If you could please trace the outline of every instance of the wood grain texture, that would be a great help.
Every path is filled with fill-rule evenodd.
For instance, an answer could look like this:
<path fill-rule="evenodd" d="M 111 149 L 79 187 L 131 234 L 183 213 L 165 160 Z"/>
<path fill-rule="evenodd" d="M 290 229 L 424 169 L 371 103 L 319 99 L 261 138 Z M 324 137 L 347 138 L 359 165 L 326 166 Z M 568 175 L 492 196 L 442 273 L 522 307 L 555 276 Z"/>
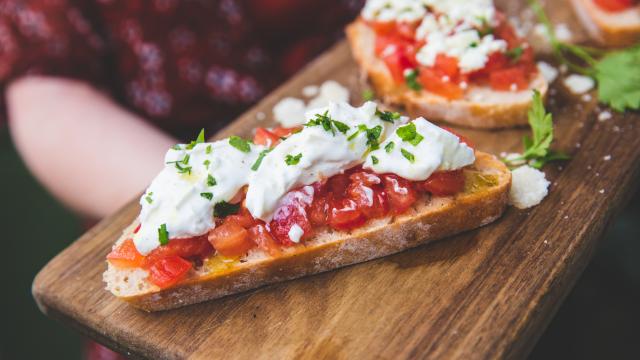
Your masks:
<path fill-rule="evenodd" d="M 135 201 L 97 225 L 51 261 L 37 276 L 33 285 L 33 293 L 43 312 L 68 324 L 115 349 L 136 358 L 196 359 L 227 358 L 249 359 L 298 358 L 344 359 L 349 358 L 510 358 L 526 356 L 585 266 L 609 220 L 624 203 L 640 171 L 640 116 L 636 113 L 616 114 L 612 120 L 598 122 L 595 101 L 586 102 L 566 95 L 557 85 L 552 88 L 558 92 L 550 106 L 557 124 L 557 147 L 575 156 L 563 166 L 549 166 L 546 171 L 553 184 L 549 195 L 540 206 L 524 211 L 509 209 L 503 218 L 490 226 L 395 255 L 319 275 L 265 287 L 239 295 L 171 311 L 147 314 L 124 304 L 105 291 L 101 276 L 106 267 L 103 259 L 120 233 L 136 216 L 139 210 Z M 353 102 L 358 103 L 364 84 L 352 60 L 347 45 L 342 42 L 216 136 L 248 135 L 253 126 L 270 124 L 270 109 L 283 95 L 299 96 L 303 86 L 333 79 L 351 87 Z M 480 150 L 494 152 L 520 150 L 523 129 L 490 132 L 455 129 L 471 138 Z M 563 2 L 554 2 L 553 18 L 575 25 L 572 15 Z M 504 1 L 514 14 L 520 7 Z M 266 114 L 266 120 L 259 121 L 260 113 Z"/>

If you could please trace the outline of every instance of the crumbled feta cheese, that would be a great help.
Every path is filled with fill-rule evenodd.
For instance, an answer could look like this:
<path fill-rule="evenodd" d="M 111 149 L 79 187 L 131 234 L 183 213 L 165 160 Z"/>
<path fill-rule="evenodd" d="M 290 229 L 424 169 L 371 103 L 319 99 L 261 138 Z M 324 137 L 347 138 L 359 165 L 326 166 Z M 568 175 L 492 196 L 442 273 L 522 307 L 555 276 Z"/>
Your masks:
<path fill-rule="evenodd" d="M 585 93 L 589 91 L 594 87 L 595 83 L 592 77 L 585 76 L 576 74 L 572 74 L 564 79 L 563 83 L 573 94 L 578 95 Z"/>
<path fill-rule="evenodd" d="M 315 85 L 307 85 L 309 86 L 305 86 L 302 90 L 302 94 L 306 97 L 313 97 L 317 95 L 319 91 L 319 87 Z"/>
<path fill-rule="evenodd" d="M 293 127 L 299 125 L 300 121 L 304 118 L 306 107 L 303 101 L 299 99 L 291 97 L 286 97 L 281 100 L 274 106 L 273 111 L 274 116 L 275 120 L 279 122 L 282 126 L 287 127 Z"/>
<path fill-rule="evenodd" d="M 349 101 L 349 90 L 337 82 L 332 80 L 328 80 L 323 83 L 320 87 L 318 96 L 310 100 L 307 106 L 307 110 L 310 110 L 326 106 L 331 102 L 336 102 L 336 103 Z"/>
<path fill-rule="evenodd" d="M 304 230 L 297 224 L 293 224 L 288 233 L 288 236 L 291 241 L 295 243 L 299 243 L 301 238 L 304 233 Z"/>
<path fill-rule="evenodd" d="M 586 94 L 583 94 L 581 98 L 582 100 L 582 101 L 586 102 L 590 102 L 592 99 L 591 95 L 588 93 L 584 93 Z"/>
<path fill-rule="evenodd" d="M 558 75 L 558 71 L 556 68 L 549 64 L 543 61 L 539 61 L 538 63 L 537 61 L 537 68 L 548 83 L 552 83 L 557 77 Z"/>
<path fill-rule="evenodd" d="M 362 17 L 367 20 L 384 22 L 393 21 L 402 21 L 411 22 L 419 20 L 426 14 L 426 9 L 422 1 L 410 0 L 368 0 L 361 12 Z"/>
<path fill-rule="evenodd" d="M 598 116 L 598 120 L 601 122 L 608 120 L 612 118 L 612 116 L 611 112 L 607 111 L 602 111 Z"/>
<path fill-rule="evenodd" d="M 607 155 L 603 157 L 604 162 L 605 161 L 607 161 L 611 160 L 612 156 L 611 158 L 611 155 Z"/>
<path fill-rule="evenodd" d="M 557 39 L 563 42 L 570 42 L 572 39 L 573 35 L 567 24 L 563 23 L 562 23 L 555 25 L 555 34 Z"/>
<path fill-rule="evenodd" d="M 341 103 L 349 101 L 349 90 L 333 80 L 328 80 L 318 87 L 314 85 L 306 86 L 302 91 L 303 95 L 307 97 L 317 95 L 313 98 L 307 104 L 301 99 L 290 97 L 284 98 L 275 105 L 273 109 L 274 118 L 282 127 L 293 127 L 301 125 L 305 123 L 305 113 L 310 110 L 326 106 L 331 102 Z"/>
<path fill-rule="evenodd" d="M 540 203 L 548 193 L 548 188 L 550 183 L 545 177 L 544 173 L 527 165 L 518 168 L 512 171 L 512 183 L 509 198 L 510 203 L 516 207 L 522 209 L 528 208 L 536 205 Z"/>

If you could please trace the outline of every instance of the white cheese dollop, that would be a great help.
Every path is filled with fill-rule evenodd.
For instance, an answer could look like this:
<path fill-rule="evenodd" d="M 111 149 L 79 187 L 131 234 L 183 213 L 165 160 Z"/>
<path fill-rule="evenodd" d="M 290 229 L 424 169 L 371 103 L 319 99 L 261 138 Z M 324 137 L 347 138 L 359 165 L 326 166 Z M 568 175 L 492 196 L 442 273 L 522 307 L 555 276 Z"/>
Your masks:
<path fill-rule="evenodd" d="M 349 90 L 336 81 L 329 80 L 318 86 L 307 86 L 301 91 L 305 97 L 313 93 L 314 98 L 310 99 L 308 105 L 301 99 L 290 97 L 283 98 L 274 106 L 273 111 L 274 118 L 281 126 L 290 128 L 302 125 L 306 122 L 304 115 L 308 111 L 318 108 L 327 106 L 331 102 L 349 102 Z"/>
<path fill-rule="evenodd" d="M 348 140 L 349 136 L 356 132 L 359 124 L 371 128 L 380 125 L 383 129 L 381 137 L 385 136 L 386 127 L 391 125 L 380 120 L 376 115 L 377 104 L 368 101 L 359 108 L 355 108 L 346 103 L 331 103 L 326 107 L 307 112 L 306 119 L 311 120 L 318 114 L 327 113 L 331 118 L 347 125 L 351 128 L 344 134 L 334 128 L 334 132 L 325 130 L 322 126 L 305 126 L 301 132 L 292 135 L 278 145 L 265 156 L 258 170 L 250 174 L 248 191 L 246 195 L 245 206 L 254 217 L 267 221 L 271 219 L 279 199 L 289 191 L 297 187 L 310 184 L 332 176 L 361 163 L 368 148 L 367 144 L 366 133 L 362 131 L 352 139 Z M 296 164 L 287 164 L 287 156 L 292 157 L 300 156 Z"/>
<path fill-rule="evenodd" d="M 247 182 L 251 168 L 263 147 L 249 144 L 251 151 L 243 152 L 234 147 L 226 139 L 212 143 L 199 143 L 190 150 L 186 150 L 185 145 L 179 145 L 180 150 L 170 149 L 165 156 L 165 167 L 153 181 L 140 200 L 142 208 L 139 218 L 142 227 L 133 237 L 134 244 L 141 254 L 146 255 L 160 245 L 158 229 L 165 223 L 170 239 L 202 235 L 214 227 L 213 208 L 216 203 L 231 200 Z M 183 168 L 192 167 L 190 172 L 180 173 L 174 162 Z M 211 186 L 210 174 L 215 181 L 215 185 Z M 206 198 L 210 192 L 211 199 Z M 183 160 L 188 156 L 188 161 Z"/>
<path fill-rule="evenodd" d="M 550 183 L 545 177 L 545 173 L 527 165 L 524 165 L 512 171 L 512 181 L 509 198 L 510 204 L 511 204 L 520 209 L 525 209 L 537 205 L 547 196 Z"/>
<path fill-rule="evenodd" d="M 362 17 L 367 20 L 384 22 L 391 21 L 400 21 L 411 22 L 419 20 L 426 14 L 425 4 L 420 0 L 368 0 L 361 12 Z"/>
<path fill-rule="evenodd" d="M 547 82 L 548 83 L 552 83 L 557 77 L 559 73 L 558 69 L 557 69 L 548 63 L 543 61 L 539 61 L 538 63 L 537 61 L 537 67 L 540 72 Z"/>
<path fill-rule="evenodd" d="M 474 151 L 460 140 L 457 136 L 429 122 L 423 118 L 418 118 L 412 122 L 415 126 L 417 134 L 424 138 L 415 145 L 401 139 L 397 130 L 381 143 L 379 149 L 371 152 L 367 157 L 363 167 L 379 173 L 393 173 L 410 180 L 419 181 L 426 180 L 435 170 L 454 170 L 472 164 L 475 160 Z M 415 157 L 413 162 L 404 155 L 402 149 Z M 393 148 L 388 150 L 391 142 L 393 142 Z"/>
<path fill-rule="evenodd" d="M 566 87 L 570 90 L 572 94 L 578 95 L 583 94 L 591 90 L 595 86 L 595 82 L 592 77 L 581 75 L 575 74 L 571 74 L 565 78 L 563 82 Z"/>
<path fill-rule="evenodd" d="M 306 111 L 306 106 L 303 100 L 291 97 L 285 97 L 276 104 L 273 109 L 273 114 L 276 121 L 280 123 L 284 127 L 294 127 L 300 125 L 300 119 L 303 119 Z"/>

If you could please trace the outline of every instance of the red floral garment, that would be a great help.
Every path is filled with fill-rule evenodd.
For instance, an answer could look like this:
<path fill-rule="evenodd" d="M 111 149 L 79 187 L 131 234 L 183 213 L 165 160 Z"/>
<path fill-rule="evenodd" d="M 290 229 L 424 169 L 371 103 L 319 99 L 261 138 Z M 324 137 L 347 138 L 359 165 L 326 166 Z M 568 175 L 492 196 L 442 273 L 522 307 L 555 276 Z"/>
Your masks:
<path fill-rule="evenodd" d="M 90 0 L 0 0 L 0 93 L 11 80 L 26 74 L 42 74 L 82 79 L 108 91 L 121 103 L 159 126 L 181 137 L 190 136 L 200 127 L 216 129 L 262 96 L 340 36 L 345 23 L 358 13 L 364 0 Z M 4 107 L 4 95 L 1 94 L 0 107 Z M 0 117 L 4 117 L 5 111 L 1 108 Z"/>

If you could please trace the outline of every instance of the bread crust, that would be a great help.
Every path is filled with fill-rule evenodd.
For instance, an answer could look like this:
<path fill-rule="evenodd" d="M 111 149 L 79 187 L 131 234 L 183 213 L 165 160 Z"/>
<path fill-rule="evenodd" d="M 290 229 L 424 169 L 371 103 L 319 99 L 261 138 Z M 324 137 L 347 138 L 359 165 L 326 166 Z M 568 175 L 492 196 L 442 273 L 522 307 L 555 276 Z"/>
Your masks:
<path fill-rule="evenodd" d="M 495 185 L 476 192 L 465 192 L 452 197 L 434 197 L 407 214 L 375 221 L 349 233 L 336 232 L 324 241 L 310 241 L 305 244 L 287 249 L 282 256 L 274 258 L 269 257 L 245 262 L 224 270 L 193 276 L 179 285 L 163 290 L 147 284 L 144 290 L 134 295 L 118 297 L 145 311 L 161 311 L 230 295 L 269 284 L 327 271 L 392 254 L 490 223 L 500 217 L 506 208 L 511 181 L 510 171 L 495 157 L 486 153 L 476 152 L 476 160 L 472 169 L 486 175 L 494 175 L 497 181 Z M 113 278 L 113 273 L 120 270 L 109 265 L 104 277 L 106 282 Z M 117 243 L 131 236 L 131 225 Z M 113 289 L 113 283 L 106 287 Z"/>
<path fill-rule="evenodd" d="M 593 0 L 571 0 L 574 9 L 581 22 L 592 38 L 602 45 L 608 47 L 622 47 L 632 45 L 640 41 L 640 5 L 621 12 L 611 13 L 605 11 L 601 9 L 595 4 Z"/>
<path fill-rule="evenodd" d="M 382 61 L 374 54 L 375 34 L 360 18 L 346 27 L 347 36 L 355 60 L 369 78 L 378 95 L 387 103 L 398 105 L 403 105 L 411 117 L 423 116 L 432 121 L 443 121 L 449 123 L 473 128 L 492 129 L 519 126 L 528 124 L 527 113 L 531 103 L 531 94 L 529 90 L 513 92 L 494 91 L 488 87 L 470 85 L 466 91 L 464 99 L 450 100 L 424 90 L 420 91 L 414 91 L 407 88 L 404 84 L 399 85 L 394 82 L 389 71 Z M 548 84 L 541 74 L 537 74 L 530 84 L 530 89 L 537 89 L 545 99 L 548 88 Z"/>

